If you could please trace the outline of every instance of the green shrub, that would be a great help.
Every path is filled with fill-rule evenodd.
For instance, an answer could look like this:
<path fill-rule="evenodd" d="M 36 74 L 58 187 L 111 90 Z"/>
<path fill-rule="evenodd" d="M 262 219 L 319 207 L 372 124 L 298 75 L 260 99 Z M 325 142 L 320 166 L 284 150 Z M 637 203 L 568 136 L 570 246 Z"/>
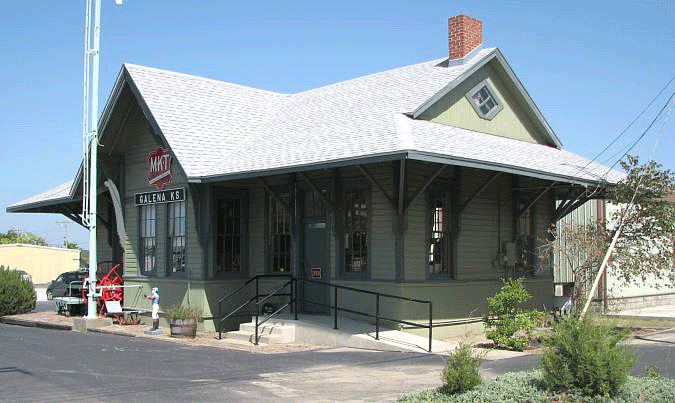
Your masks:
<path fill-rule="evenodd" d="M 575 390 L 587 396 L 615 396 L 626 381 L 635 362 L 635 354 L 627 347 L 619 343 L 628 337 L 628 330 L 619 330 L 609 322 L 597 322 L 587 317 L 582 319 L 568 318 L 563 318 L 554 326 L 555 332 L 547 343 L 547 348 L 542 358 L 540 365 L 543 371 L 544 385 L 549 389 L 555 391 Z"/>
<path fill-rule="evenodd" d="M 474 388 L 481 383 L 481 377 L 478 370 L 483 357 L 479 353 L 473 352 L 471 345 L 466 342 L 461 342 L 457 348 L 449 354 L 446 365 L 442 371 L 441 377 L 444 383 L 444 390 L 448 393 L 452 394 L 465 392 Z"/>
<path fill-rule="evenodd" d="M 519 336 L 515 334 L 518 332 L 523 332 L 527 333 L 534 328 L 534 320 L 540 316 L 538 312 L 532 310 L 528 311 L 523 310 L 519 305 L 529 300 L 532 296 L 525 288 L 523 284 L 523 278 L 511 279 L 504 280 L 501 289 L 494 296 L 488 297 L 487 302 L 488 308 L 486 313 L 483 317 L 484 325 L 486 329 L 486 337 L 500 346 L 515 350 L 522 350 L 530 342 L 527 336 Z"/>
<path fill-rule="evenodd" d="M 0 316 L 19 314 L 29 312 L 35 308 L 37 298 L 32 283 L 24 281 L 21 274 L 14 270 L 7 270 L 4 266 L 0 266 Z"/>

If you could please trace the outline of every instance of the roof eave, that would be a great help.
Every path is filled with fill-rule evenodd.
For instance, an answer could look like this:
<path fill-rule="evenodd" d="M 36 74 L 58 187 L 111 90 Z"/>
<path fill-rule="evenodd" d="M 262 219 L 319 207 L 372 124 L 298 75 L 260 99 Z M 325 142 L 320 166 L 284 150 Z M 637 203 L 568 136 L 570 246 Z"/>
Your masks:
<path fill-rule="evenodd" d="M 603 187 L 610 186 L 614 184 L 603 179 L 594 180 L 565 175 L 556 174 L 549 172 L 534 170 L 516 166 L 463 158 L 424 152 L 415 151 L 408 153 L 408 158 L 421 161 L 481 169 L 508 173 L 540 179 L 585 186 L 598 186 Z"/>
<path fill-rule="evenodd" d="M 79 201 L 70 197 L 60 197 L 62 198 L 49 199 L 30 203 L 22 204 L 15 204 L 7 207 L 5 212 L 12 213 L 28 213 L 35 212 L 34 210 L 46 207 L 50 207 Z"/>
<path fill-rule="evenodd" d="M 324 161 L 312 163 L 266 169 L 205 176 L 193 176 L 188 178 L 188 182 L 193 183 L 206 183 L 246 179 L 251 179 L 257 177 L 279 175 L 316 170 L 323 170 L 363 164 L 371 164 L 383 162 L 388 162 L 408 158 L 409 151 L 393 151 L 395 152 L 377 154 L 348 158 L 344 158 L 328 161 Z"/>

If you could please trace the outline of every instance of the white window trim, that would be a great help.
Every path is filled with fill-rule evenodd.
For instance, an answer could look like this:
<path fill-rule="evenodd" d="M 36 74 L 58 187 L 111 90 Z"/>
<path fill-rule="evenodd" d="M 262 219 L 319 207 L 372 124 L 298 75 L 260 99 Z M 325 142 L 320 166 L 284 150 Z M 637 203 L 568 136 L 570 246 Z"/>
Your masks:
<path fill-rule="evenodd" d="M 465 96 L 474 109 L 477 114 L 482 118 L 487 120 L 491 120 L 503 109 L 503 105 L 502 100 L 498 97 L 496 92 L 488 79 L 486 78 L 476 85 L 471 90 L 467 92 Z M 475 101 L 474 96 L 481 88 L 485 87 L 489 93 L 496 106 L 490 110 L 487 114 L 483 114 L 480 109 L 480 105 Z"/>

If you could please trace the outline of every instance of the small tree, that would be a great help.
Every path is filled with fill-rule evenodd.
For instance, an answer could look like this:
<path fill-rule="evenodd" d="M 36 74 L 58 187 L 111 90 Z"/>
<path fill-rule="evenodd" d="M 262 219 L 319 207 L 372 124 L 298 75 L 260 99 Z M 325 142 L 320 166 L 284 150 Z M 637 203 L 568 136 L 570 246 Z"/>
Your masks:
<path fill-rule="evenodd" d="M 578 391 L 587 396 L 615 396 L 626 381 L 635 362 L 634 352 L 620 343 L 628 337 L 628 330 L 619 330 L 611 323 L 605 323 L 597 322 L 587 316 L 581 319 L 573 318 L 563 318 L 554 326 L 555 331 L 547 342 L 547 347 L 540 364 L 543 372 L 544 382 L 547 388 L 553 391 L 562 391 L 571 390 Z"/>
<path fill-rule="evenodd" d="M 501 289 L 495 295 L 487 298 L 488 309 L 483 318 L 484 325 L 487 330 L 486 337 L 499 345 L 516 350 L 522 350 L 529 342 L 528 337 L 519 337 L 515 335 L 520 331 L 530 332 L 534 327 L 534 319 L 540 315 L 535 311 L 526 311 L 520 307 L 521 304 L 530 300 L 532 296 L 525 288 L 523 284 L 523 278 L 511 279 L 504 280 Z"/>
<path fill-rule="evenodd" d="M 453 352 L 449 353 L 446 365 L 442 371 L 441 377 L 444 384 L 444 391 L 450 394 L 461 393 L 473 389 L 481 383 L 481 378 L 479 369 L 483 356 L 479 353 L 474 352 L 469 342 L 461 341 L 459 345 Z"/>
<path fill-rule="evenodd" d="M 608 193 L 608 199 L 615 204 L 625 205 L 633 201 L 630 208 L 615 213 L 611 216 L 615 224 L 608 228 L 613 236 L 623 215 L 623 224 L 612 262 L 626 282 L 642 283 L 650 276 L 666 280 L 666 284 L 673 286 L 675 279 L 675 270 L 673 270 L 673 240 L 675 236 L 675 205 L 667 201 L 666 197 L 670 195 L 675 185 L 675 178 L 672 171 L 662 168 L 662 165 L 652 161 L 640 166 L 638 157 L 628 156 L 621 164 L 628 176 Z"/>
<path fill-rule="evenodd" d="M 663 279 L 656 286 L 674 287 L 675 283 L 675 270 L 673 266 L 673 239 L 675 239 L 675 205 L 666 200 L 675 187 L 675 177 L 670 170 L 663 169 L 661 165 L 653 161 L 640 165 L 637 157 L 627 156 L 621 164 L 626 173 L 626 177 L 607 192 L 606 200 L 620 208 L 610 215 L 607 222 L 599 220 L 563 226 L 557 235 L 557 242 L 550 242 L 551 247 L 558 248 L 561 255 L 573 270 L 575 281 L 575 305 L 587 297 L 584 286 L 593 280 L 597 272 L 613 238 L 621 226 L 621 232 L 612 254 L 611 267 L 626 283 L 640 284 L 649 278 Z"/>

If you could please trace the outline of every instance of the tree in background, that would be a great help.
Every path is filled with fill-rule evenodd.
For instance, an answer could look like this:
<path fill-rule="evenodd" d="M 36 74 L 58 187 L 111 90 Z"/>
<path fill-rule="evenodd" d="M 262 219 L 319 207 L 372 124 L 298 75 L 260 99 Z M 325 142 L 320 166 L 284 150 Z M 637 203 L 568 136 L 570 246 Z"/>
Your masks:
<path fill-rule="evenodd" d="M 73 242 L 65 241 L 64 243 L 64 247 L 68 249 L 79 249 L 79 245 L 77 243 Z"/>
<path fill-rule="evenodd" d="M 613 203 L 623 206 L 633 202 L 627 210 L 623 208 L 612 215 L 613 225 L 606 230 L 611 232 L 610 239 L 615 235 L 623 213 L 623 224 L 620 237 L 613 255 L 612 265 L 618 269 L 625 282 L 640 283 L 651 277 L 665 280 L 670 287 L 675 283 L 675 271 L 673 267 L 673 241 L 675 237 L 675 205 L 665 199 L 674 191 L 675 179 L 672 171 L 662 168 L 662 165 L 652 161 L 640 166 L 638 157 L 628 156 L 620 163 L 627 173 L 626 178 L 609 191 L 608 199 Z"/>
<path fill-rule="evenodd" d="M 47 242 L 44 238 L 34 234 L 31 232 L 22 232 L 17 229 L 11 229 L 5 233 L 0 233 L 0 244 L 29 244 L 33 245 L 48 246 Z"/>
<path fill-rule="evenodd" d="M 621 231 L 610 262 L 614 272 L 620 276 L 624 282 L 639 285 L 651 278 L 662 279 L 657 285 L 671 287 L 675 286 L 675 269 L 673 265 L 673 241 L 675 237 L 675 204 L 666 200 L 674 191 L 675 179 L 672 171 L 663 168 L 661 164 L 652 161 L 641 165 L 637 156 L 627 156 L 620 164 L 626 172 L 626 177 L 607 192 L 606 200 L 620 208 L 609 216 L 607 222 L 595 221 L 565 226 L 557 233 L 557 242 L 550 242 L 550 246 L 558 249 L 562 258 L 576 263 L 572 265 L 575 279 L 575 303 L 586 298 L 584 286 L 595 277 L 613 238 L 621 225 Z"/>

